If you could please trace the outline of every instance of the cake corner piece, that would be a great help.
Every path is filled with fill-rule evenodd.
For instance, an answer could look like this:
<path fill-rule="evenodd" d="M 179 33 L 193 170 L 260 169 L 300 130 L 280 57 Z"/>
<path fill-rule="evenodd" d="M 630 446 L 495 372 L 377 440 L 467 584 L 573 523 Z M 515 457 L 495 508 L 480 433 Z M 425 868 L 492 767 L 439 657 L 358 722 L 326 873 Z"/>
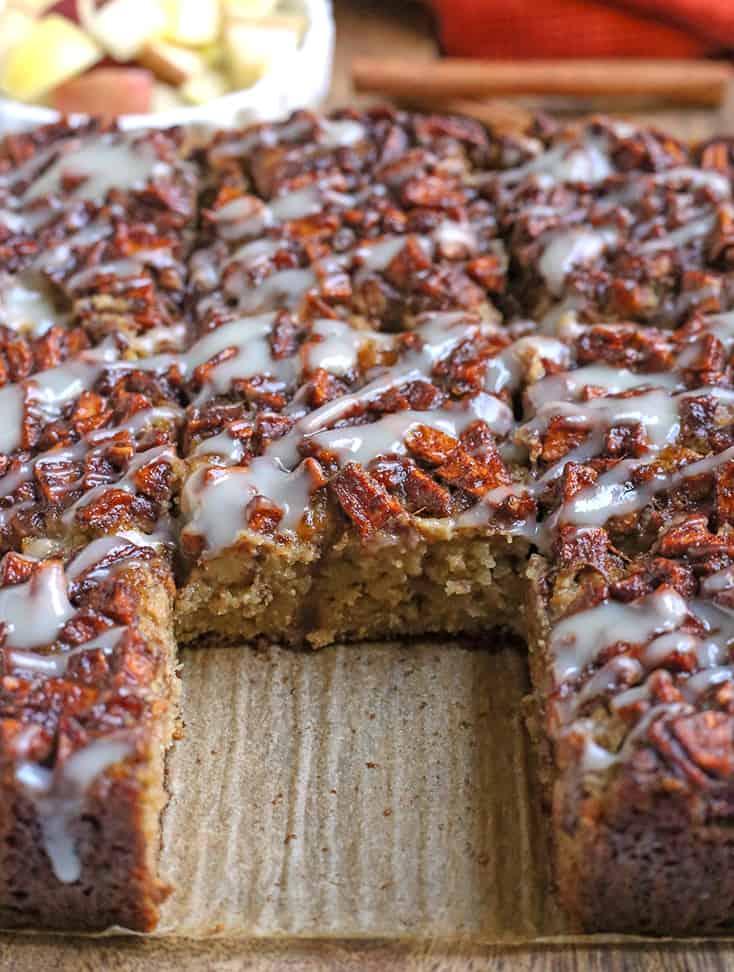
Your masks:
<path fill-rule="evenodd" d="M 8 553 L 2 563 L 4 582 L 0 595 L 4 632 L 0 697 L 0 761 L 4 796 L 0 816 L 0 923 L 1 927 L 99 931 L 114 926 L 150 932 L 157 924 L 160 904 L 171 890 L 159 875 L 160 817 L 167 799 L 164 787 L 164 760 L 177 723 L 176 649 L 171 636 L 172 587 L 167 567 L 149 547 L 140 547 L 121 538 L 106 537 L 65 564 L 58 558 L 41 561 Z"/>

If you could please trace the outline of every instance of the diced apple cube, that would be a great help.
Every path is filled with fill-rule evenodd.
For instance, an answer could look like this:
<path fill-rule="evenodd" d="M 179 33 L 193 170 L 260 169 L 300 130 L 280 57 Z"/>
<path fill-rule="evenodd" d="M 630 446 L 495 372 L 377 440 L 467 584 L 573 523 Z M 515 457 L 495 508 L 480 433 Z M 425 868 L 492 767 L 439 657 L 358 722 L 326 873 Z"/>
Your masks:
<path fill-rule="evenodd" d="M 115 60 L 123 62 L 133 60 L 147 42 L 162 32 L 166 25 L 166 16 L 160 3 L 155 0 L 111 0 L 98 8 L 95 0 L 78 0 L 78 7 L 82 26 Z"/>
<path fill-rule="evenodd" d="M 156 82 L 153 87 L 153 91 L 151 105 L 151 112 L 166 112 L 184 106 L 186 103 L 181 96 L 178 90 L 170 85 L 160 82 Z"/>
<path fill-rule="evenodd" d="M 251 86 L 270 70 L 278 62 L 283 63 L 296 54 L 298 43 L 296 35 L 290 30 L 237 24 L 233 24 L 227 32 L 227 47 L 229 68 L 233 82 L 238 86 L 245 87 Z"/>
<path fill-rule="evenodd" d="M 277 6 L 278 0 L 222 0 L 222 10 L 225 17 L 250 20 L 263 18 L 273 13 Z"/>
<path fill-rule="evenodd" d="M 193 78 L 186 82 L 179 90 L 183 98 L 191 105 L 202 105 L 223 96 L 231 90 L 226 77 L 221 72 L 213 71 L 207 71 L 206 73 Z"/>
<path fill-rule="evenodd" d="M 199 49 L 197 52 L 204 62 L 207 69 L 220 69 L 225 67 L 226 57 L 226 53 L 223 45 L 220 41 Z"/>
<path fill-rule="evenodd" d="M 0 61 L 4 60 L 7 55 L 29 32 L 34 24 L 34 19 L 25 13 L 15 9 L 7 9 L 0 16 Z"/>
<path fill-rule="evenodd" d="M 213 43 L 217 39 L 219 32 L 220 12 L 218 0 L 163 0 L 167 20 L 165 35 L 168 40 L 186 46 L 198 47 Z"/>
<path fill-rule="evenodd" d="M 304 15 L 293 13 L 279 13 L 256 19 L 245 17 L 234 18 L 229 22 L 241 25 L 263 27 L 293 31 L 299 43 L 305 34 L 308 26 L 308 18 Z"/>
<path fill-rule="evenodd" d="M 0 71 L 0 88 L 11 97 L 25 101 L 38 99 L 63 82 L 83 72 L 101 59 L 103 51 L 91 38 L 68 20 L 58 15 L 49 15 L 35 23 L 29 32 L 9 51 Z"/>
<path fill-rule="evenodd" d="M 105 117 L 115 117 L 126 114 L 143 114 L 150 111 L 153 91 L 153 78 L 150 72 L 141 68 L 125 67 L 99 67 L 61 85 L 52 92 L 51 101 L 53 107 L 64 114 L 79 113 Z"/>
<path fill-rule="evenodd" d="M 51 8 L 53 13 L 55 13 L 65 17 L 76 23 L 79 22 L 77 7 L 77 0 L 58 0 L 58 2 Z"/>
<path fill-rule="evenodd" d="M 156 40 L 147 44 L 138 56 L 140 63 L 151 71 L 159 79 L 175 86 L 180 86 L 191 78 L 201 74 L 206 70 L 207 65 L 203 57 L 198 53 L 189 49 L 160 40 Z"/>

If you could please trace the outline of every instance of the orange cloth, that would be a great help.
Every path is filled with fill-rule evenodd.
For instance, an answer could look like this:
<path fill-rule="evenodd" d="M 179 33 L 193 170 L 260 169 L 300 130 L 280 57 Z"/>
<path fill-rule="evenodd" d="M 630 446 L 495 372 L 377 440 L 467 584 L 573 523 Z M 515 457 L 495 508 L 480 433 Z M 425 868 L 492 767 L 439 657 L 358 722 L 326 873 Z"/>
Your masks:
<path fill-rule="evenodd" d="M 734 0 L 575 0 L 430 0 L 438 18 L 441 38 L 445 53 L 454 56 L 498 58 L 629 57 L 694 57 L 734 50 Z"/>

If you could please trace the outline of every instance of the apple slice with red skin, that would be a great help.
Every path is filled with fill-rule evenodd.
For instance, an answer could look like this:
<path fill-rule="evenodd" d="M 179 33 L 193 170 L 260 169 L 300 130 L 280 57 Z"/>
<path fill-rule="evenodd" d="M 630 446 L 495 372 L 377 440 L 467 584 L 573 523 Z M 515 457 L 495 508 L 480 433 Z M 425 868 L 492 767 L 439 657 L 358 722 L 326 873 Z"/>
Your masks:
<path fill-rule="evenodd" d="M 62 15 L 75 23 L 79 22 L 76 6 L 76 0 L 60 0 L 60 2 L 56 3 L 50 11 L 50 12 Z"/>
<path fill-rule="evenodd" d="M 51 103 L 55 109 L 65 114 L 79 113 L 110 118 L 125 114 L 143 114 L 150 111 L 154 79 L 152 73 L 142 68 L 126 67 L 97 67 L 57 87 L 52 94 Z"/>

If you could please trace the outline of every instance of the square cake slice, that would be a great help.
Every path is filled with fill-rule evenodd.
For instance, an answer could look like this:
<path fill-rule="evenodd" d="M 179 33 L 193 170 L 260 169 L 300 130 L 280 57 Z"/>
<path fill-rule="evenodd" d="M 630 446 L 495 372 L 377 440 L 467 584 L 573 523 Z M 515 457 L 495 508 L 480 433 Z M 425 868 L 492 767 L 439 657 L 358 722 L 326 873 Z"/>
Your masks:
<path fill-rule="evenodd" d="M 3 803 L 1 814 L 0 926 L 99 930 L 115 924 L 143 931 L 154 927 L 167 889 L 158 872 L 165 752 L 172 736 L 176 715 L 175 646 L 172 635 L 171 512 L 178 481 L 178 441 L 184 402 L 179 373 L 170 352 L 186 343 L 186 262 L 196 221 L 197 171 L 181 132 L 127 134 L 95 125 L 59 125 L 5 139 L 0 150 L 0 413 L 0 552 L 6 554 L 0 569 L 0 708 Z"/>
<path fill-rule="evenodd" d="M 328 319 L 301 326 L 282 312 L 221 325 L 186 353 L 195 377 L 185 437 L 189 447 L 188 470 L 181 497 L 181 542 L 188 572 L 177 603 L 178 634 L 185 641 L 204 634 L 326 644 L 335 640 L 445 632 L 480 632 L 493 625 L 515 625 L 522 587 L 516 576 L 527 554 L 526 530 L 536 508 L 511 460 L 514 418 L 506 390 L 495 396 L 484 389 L 487 376 L 508 367 L 499 357 L 510 345 L 506 334 L 478 317 L 461 313 L 425 315 L 410 333 L 390 335 Z M 277 408 L 252 409 L 235 388 L 269 387 L 278 399 Z M 273 351 L 286 334 L 286 354 Z"/>
<path fill-rule="evenodd" d="M 598 565 L 607 557 L 606 585 L 591 593 L 591 568 L 579 565 L 550 570 L 540 561 L 533 566 L 531 646 L 536 702 L 532 726 L 544 758 L 544 776 L 551 804 L 555 871 L 562 903 L 573 921 L 586 930 L 680 934 L 722 931 L 729 925 L 734 907 L 734 839 L 731 828 L 734 806 L 734 676 L 730 647 L 734 634 L 731 615 L 732 543 L 728 530 L 710 532 L 705 517 L 694 515 L 664 531 L 654 551 L 627 564 L 596 536 L 583 539 L 587 555 L 594 547 Z"/>
<path fill-rule="evenodd" d="M 358 320 L 383 330 L 406 330 L 420 313 L 435 311 L 472 311 L 485 313 L 506 287 L 507 263 L 504 247 L 498 236 L 495 206 L 478 189 L 479 174 L 495 164 L 500 146 L 485 129 L 471 120 L 412 115 L 383 108 L 362 113 L 346 112 L 328 120 L 303 111 L 284 124 L 264 125 L 242 133 L 222 133 L 208 146 L 202 205 L 202 230 L 190 265 L 195 314 L 202 326 L 223 315 L 250 315 L 282 309 L 310 318 L 331 316 Z"/>
<path fill-rule="evenodd" d="M 123 133 L 93 122 L 75 126 L 62 123 L 7 137 L 0 147 L 0 384 L 21 381 L 35 372 L 51 368 L 93 344 L 138 355 L 182 347 L 186 338 L 183 310 L 186 288 L 186 260 L 192 244 L 197 215 L 198 173 L 195 164 L 185 158 L 191 146 L 181 131 Z"/>
<path fill-rule="evenodd" d="M 96 930 L 118 925 L 143 931 L 153 928 L 168 889 L 158 876 L 159 817 L 166 800 L 163 786 L 165 753 L 175 728 L 177 688 L 171 618 L 173 587 L 166 556 L 127 537 L 108 536 L 93 542 L 65 563 L 60 559 L 37 560 L 9 552 L 0 565 L 0 671 L 0 765 L 3 793 L 0 815 L 0 926 Z"/>
<path fill-rule="evenodd" d="M 546 377 L 526 389 L 527 418 L 515 438 L 528 449 L 540 518 L 536 543 L 542 553 L 531 559 L 527 625 L 534 690 L 531 725 L 543 756 L 543 775 L 552 809 L 552 839 L 559 893 L 569 914 L 583 929 L 681 934 L 722 929 L 731 919 L 734 903 L 732 819 L 734 812 L 734 676 L 731 646 L 734 635 L 730 606 L 734 556 L 734 396 L 730 390 L 732 325 L 727 317 L 711 317 L 671 332 L 626 325 L 597 325 L 583 329 L 569 350 L 578 367 Z"/>

